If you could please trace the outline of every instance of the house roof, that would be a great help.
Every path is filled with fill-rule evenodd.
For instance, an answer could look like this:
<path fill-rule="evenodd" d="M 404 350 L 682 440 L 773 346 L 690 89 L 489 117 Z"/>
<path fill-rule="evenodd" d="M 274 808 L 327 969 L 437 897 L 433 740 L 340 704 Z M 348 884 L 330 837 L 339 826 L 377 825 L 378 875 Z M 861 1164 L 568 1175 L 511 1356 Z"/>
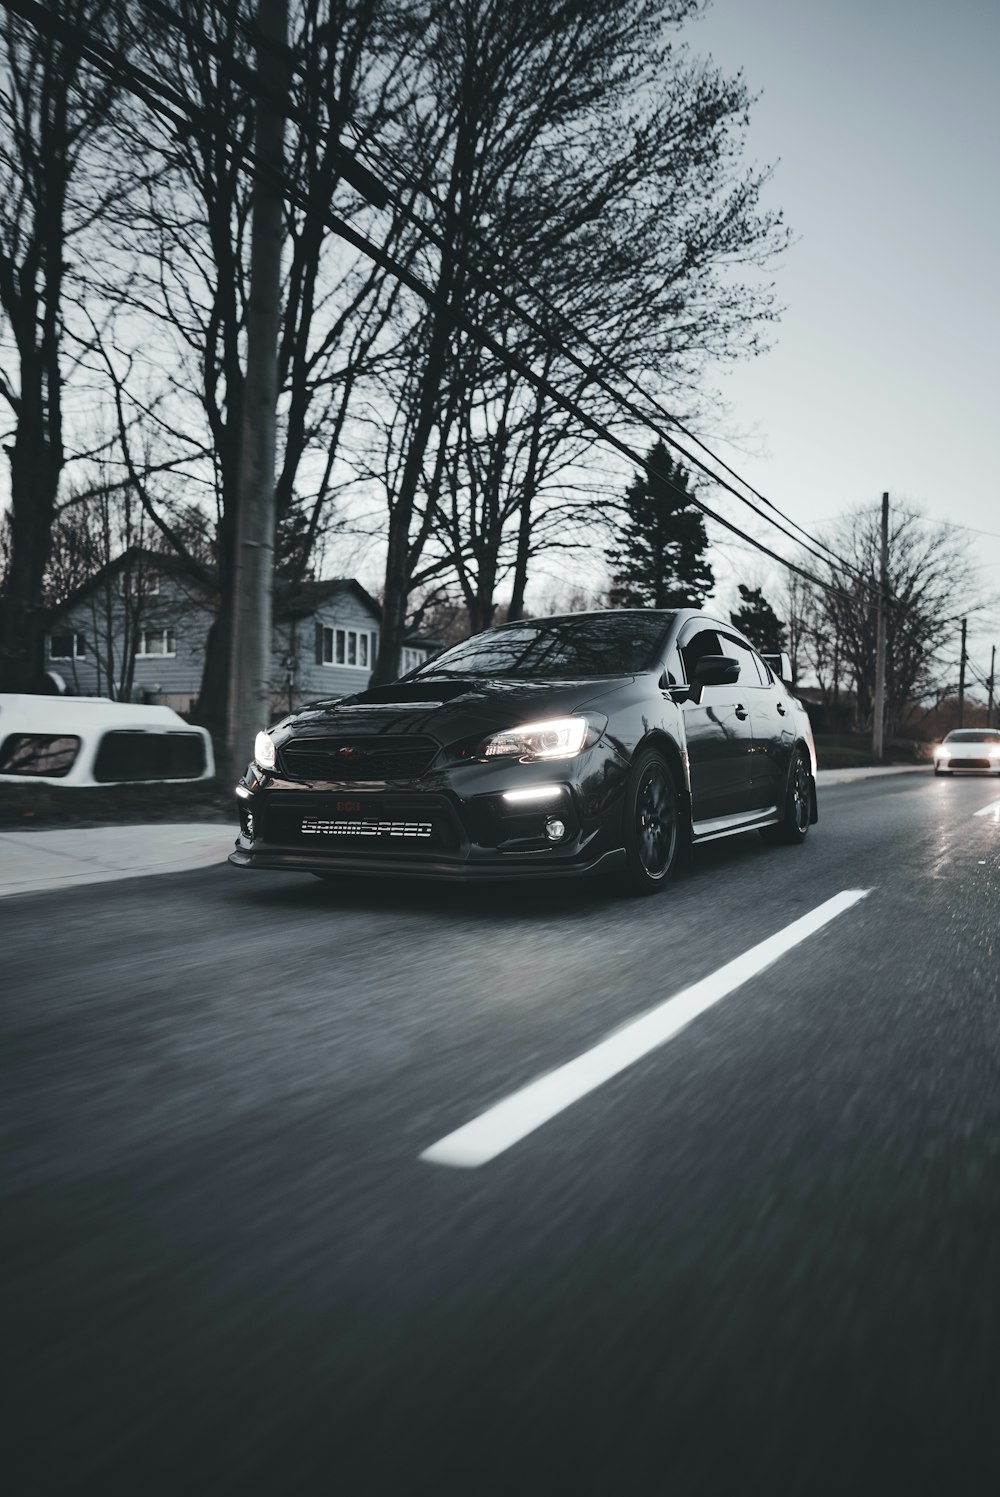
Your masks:
<path fill-rule="evenodd" d="M 274 597 L 274 618 L 279 622 L 308 618 L 324 605 L 341 596 L 351 596 L 370 611 L 376 621 L 381 622 L 381 606 L 356 579 L 343 577 L 316 581 L 311 580 L 292 584 L 276 579 Z M 106 580 L 131 565 L 141 564 L 148 570 L 202 584 L 207 590 L 215 587 L 209 568 L 202 568 L 193 576 L 189 564 L 174 553 L 152 551 L 146 548 L 132 547 L 101 568 L 50 611 L 53 617 L 69 609 Z M 433 650 L 440 648 L 440 641 L 410 631 L 405 637 L 406 645 L 420 645 Z"/>
<path fill-rule="evenodd" d="M 96 588 L 128 567 L 141 565 L 148 571 L 180 578 L 211 591 L 215 585 L 210 568 L 196 564 L 196 571 L 192 572 L 191 566 L 174 552 L 156 552 L 140 547 L 130 547 L 120 555 L 100 568 L 58 603 L 49 610 L 50 616 L 54 617 L 71 608 Z"/>
<path fill-rule="evenodd" d="M 323 605 L 340 596 L 351 595 L 367 607 L 380 623 L 382 615 L 381 605 L 353 578 L 338 578 L 324 581 L 309 581 L 298 584 L 292 589 L 277 582 L 275 596 L 275 617 L 278 622 L 311 617 Z M 404 634 L 404 644 L 408 646 L 421 646 L 433 651 L 440 649 L 440 641 L 412 631 Z"/>
<path fill-rule="evenodd" d="M 361 584 L 350 578 L 337 578 L 324 581 L 307 581 L 292 585 L 277 580 L 275 590 L 275 618 L 280 621 L 310 617 L 321 606 L 339 596 L 352 595 L 372 612 L 376 619 L 381 620 L 381 607 Z"/>

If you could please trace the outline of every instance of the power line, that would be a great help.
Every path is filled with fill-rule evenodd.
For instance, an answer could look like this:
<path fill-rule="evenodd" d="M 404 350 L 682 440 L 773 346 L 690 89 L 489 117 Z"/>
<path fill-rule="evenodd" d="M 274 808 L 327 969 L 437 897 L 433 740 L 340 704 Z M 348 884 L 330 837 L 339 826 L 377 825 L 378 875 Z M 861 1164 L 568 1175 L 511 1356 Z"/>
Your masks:
<path fill-rule="evenodd" d="M 641 456 L 610 429 L 497 341 L 491 334 L 435 294 L 418 276 L 338 215 L 324 209 L 322 216 L 328 227 L 389 272 L 513 370 L 579 420 L 589 430 L 657 478 L 708 517 L 758 551 L 823 590 L 854 601 L 852 593 L 790 561 L 719 514 Z M 45 10 L 36 0 L 0 0 L 8 8 L 38 30 L 70 37 L 95 68 L 121 82 L 125 77 L 124 88 L 183 130 L 190 121 L 207 121 L 207 112 L 151 74 L 127 61 L 121 54 L 93 40 L 88 33 Z M 756 507 L 663 431 L 632 403 L 597 375 L 594 381 L 638 419 L 639 423 L 654 432 L 742 502 L 759 514 Z M 283 176 L 281 187 L 288 199 L 303 204 L 303 197 Z M 238 164 L 243 170 L 260 165 L 249 148 Z M 877 586 L 855 568 L 836 557 L 845 570 L 855 571 L 864 588 Z M 586 373 L 594 372 L 561 344 L 558 348 Z M 539 325 L 510 299 L 504 297 L 511 309 L 535 327 Z M 251 91 L 259 91 L 259 80 L 251 70 L 243 70 L 251 82 Z M 431 237 L 436 233 L 414 215 L 414 224 Z M 198 37 L 210 50 L 220 50 L 199 32 Z M 504 293 L 486 283 L 493 294 L 503 297 Z M 807 547 L 826 564 L 830 562 L 811 547 Z"/>
<path fill-rule="evenodd" d="M 612 372 L 645 399 L 661 417 L 691 440 L 729 475 L 800 533 L 801 539 L 793 535 L 734 489 L 704 463 L 656 425 L 631 402 L 595 375 L 595 382 L 696 467 L 784 534 L 829 564 L 828 557 L 848 571 L 864 575 L 819 538 L 813 536 L 740 475 L 620 365 L 609 359 L 592 337 L 578 328 L 509 258 L 502 256 L 472 228 L 472 236 L 497 268 L 510 272 L 541 305 L 561 320 L 568 332 L 603 356 Z M 396 154 L 382 142 L 361 141 L 361 150 L 373 148 L 390 161 L 407 185 L 415 188 L 439 208 L 445 207 L 441 199 L 423 179 L 409 175 L 401 168 Z M 499 287 L 486 283 L 488 289 L 552 344 L 548 331 Z M 440 248 L 444 245 L 441 236 L 394 195 L 393 203 Z M 593 373 L 591 367 L 581 362 L 563 342 L 555 347 L 585 373 Z M 828 554 L 821 556 L 817 546 Z"/>
<path fill-rule="evenodd" d="M 756 498 L 800 533 L 798 537 L 745 497 L 659 426 L 580 358 L 563 342 L 553 343 L 550 331 L 475 265 L 456 257 L 498 300 L 522 320 L 640 422 L 731 495 L 826 565 L 835 562 L 843 571 L 854 573 L 865 587 L 876 588 L 874 580 L 788 516 L 733 469 L 619 365 L 610 360 L 610 370 L 644 398 L 663 419 L 683 433 Z M 406 202 L 371 173 L 357 157 L 341 148 L 337 155 L 344 177 L 360 189 L 366 198 L 380 208 L 389 202 L 442 252 L 447 248 L 444 238 Z M 471 225 L 464 228 L 497 269 L 508 271 L 547 310 L 555 315 L 573 337 L 604 356 L 603 351 L 590 335 L 582 331 L 508 259 L 495 251 Z M 259 76 L 250 68 L 234 62 L 223 47 L 173 13 L 161 0 L 142 0 L 165 21 L 224 60 L 249 93 L 260 92 Z M 426 180 L 407 172 L 390 146 L 361 139 L 361 149 L 372 149 L 391 163 L 408 188 L 415 189 L 441 210 L 445 205 Z M 348 110 L 334 102 L 333 107 L 358 138 L 356 125 Z M 305 71 L 295 60 L 295 49 L 288 49 L 282 58 L 298 71 Z M 280 101 L 289 117 L 301 121 L 303 116 L 286 101 Z M 259 42 L 255 27 L 243 25 L 243 30 Z"/>

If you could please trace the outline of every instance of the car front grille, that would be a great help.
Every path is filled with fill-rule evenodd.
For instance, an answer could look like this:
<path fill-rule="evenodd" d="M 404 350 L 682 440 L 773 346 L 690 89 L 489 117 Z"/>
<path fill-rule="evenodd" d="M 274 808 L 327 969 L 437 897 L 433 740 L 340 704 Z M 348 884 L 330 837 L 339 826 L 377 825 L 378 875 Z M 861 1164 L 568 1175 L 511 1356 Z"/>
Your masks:
<path fill-rule="evenodd" d="M 281 767 L 291 778 L 343 782 L 418 779 L 427 771 L 437 752 L 437 743 L 426 737 L 376 737 L 371 738 L 321 739 L 314 738 L 295 740 L 285 744 L 280 751 Z"/>
<path fill-rule="evenodd" d="M 983 769 L 987 770 L 995 766 L 990 759 L 985 757 L 952 757 L 945 762 L 949 768 L 962 770 Z"/>

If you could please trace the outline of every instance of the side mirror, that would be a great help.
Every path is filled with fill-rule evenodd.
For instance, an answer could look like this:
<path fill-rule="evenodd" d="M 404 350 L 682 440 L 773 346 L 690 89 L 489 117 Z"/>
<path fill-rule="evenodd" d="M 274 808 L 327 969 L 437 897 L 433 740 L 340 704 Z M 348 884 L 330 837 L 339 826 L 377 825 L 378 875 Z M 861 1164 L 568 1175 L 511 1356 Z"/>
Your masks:
<path fill-rule="evenodd" d="M 774 675 L 783 681 L 792 682 L 792 674 L 790 657 L 785 651 L 778 654 L 763 654 L 762 658 Z"/>
<path fill-rule="evenodd" d="M 700 686 L 730 684 L 738 682 L 740 669 L 738 660 L 720 655 L 703 655 L 696 664 L 693 673 L 693 681 Z"/>

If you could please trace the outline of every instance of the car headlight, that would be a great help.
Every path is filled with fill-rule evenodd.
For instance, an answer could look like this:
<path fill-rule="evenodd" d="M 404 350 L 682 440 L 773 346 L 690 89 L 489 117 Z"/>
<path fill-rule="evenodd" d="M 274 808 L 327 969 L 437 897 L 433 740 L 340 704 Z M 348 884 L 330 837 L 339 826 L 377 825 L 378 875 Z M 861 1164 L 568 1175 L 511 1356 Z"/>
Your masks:
<path fill-rule="evenodd" d="M 273 769 L 276 764 L 276 751 L 274 742 L 266 731 L 260 731 L 256 736 L 254 746 L 254 760 L 261 769 Z"/>
<path fill-rule="evenodd" d="M 492 735 L 479 746 L 479 758 L 509 757 L 539 759 L 557 759 L 574 757 L 599 736 L 601 730 L 581 715 L 542 721 L 519 726 Z"/>

